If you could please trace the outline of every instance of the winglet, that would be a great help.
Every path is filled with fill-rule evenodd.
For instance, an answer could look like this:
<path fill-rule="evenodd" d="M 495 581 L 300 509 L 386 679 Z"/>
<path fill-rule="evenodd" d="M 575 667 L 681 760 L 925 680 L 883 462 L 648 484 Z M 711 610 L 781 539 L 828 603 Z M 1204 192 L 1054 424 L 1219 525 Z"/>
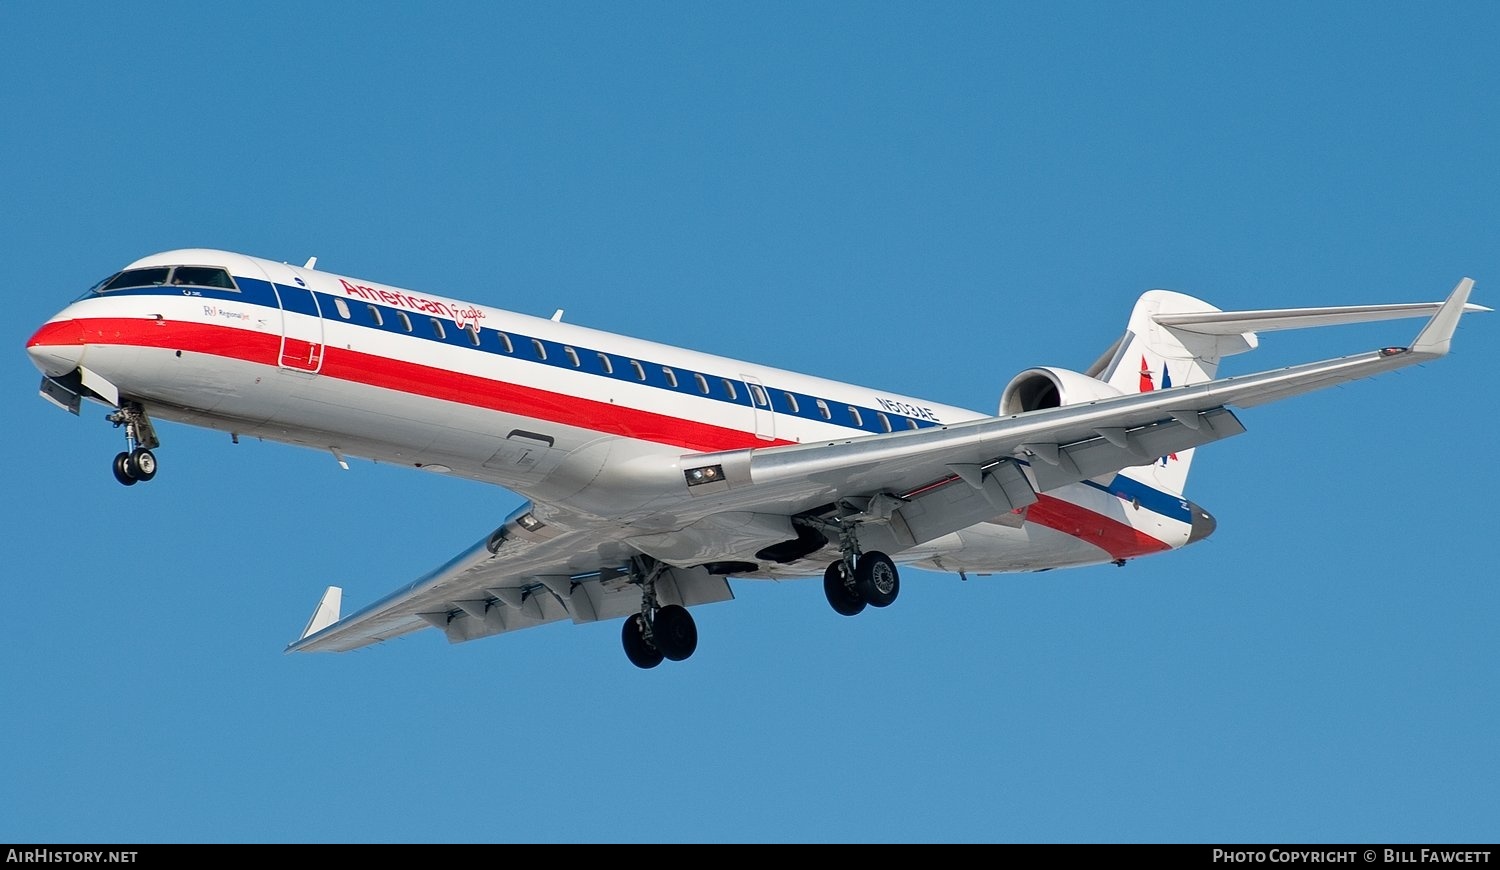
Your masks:
<path fill-rule="evenodd" d="M 340 617 L 342 588 L 330 585 L 325 591 L 316 609 L 299 638 L 300 641 L 324 629 L 338 621 Z"/>
<path fill-rule="evenodd" d="M 1450 295 L 1418 335 L 1410 349 L 1414 353 L 1435 357 L 1445 355 L 1449 351 L 1452 336 L 1456 330 L 1459 320 L 1465 309 L 1474 281 L 1466 277 L 1459 281 Z"/>

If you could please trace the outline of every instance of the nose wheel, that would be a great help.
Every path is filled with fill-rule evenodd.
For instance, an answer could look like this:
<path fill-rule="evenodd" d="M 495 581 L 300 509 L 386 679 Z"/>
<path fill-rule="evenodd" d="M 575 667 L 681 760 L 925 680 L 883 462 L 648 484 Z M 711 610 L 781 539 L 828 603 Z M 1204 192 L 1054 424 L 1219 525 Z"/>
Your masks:
<path fill-rule="evenodd" d="M 139 447 L 130 451 L 118 453 L 113 462 L 113 472 L 116 479 L 123 485 L 129 486 L 139 482 L 150 480 L 155 476 L 157 467 L 155 456 L 149 449 Z"/>
<path fill-rule="evenodd" d="M 135 402 L 124 402 L 121 407 L 106 418 L 118 428 L 124 427 L 127 444 L 127 450 L 117 454 L 112 463 L 112 471 L 117 481 L 123 485 L 129 486 L 154 478 L 158 468 L 156 458 L 151 448 L 160 446 L 152 425 L 141 405 Z"/>

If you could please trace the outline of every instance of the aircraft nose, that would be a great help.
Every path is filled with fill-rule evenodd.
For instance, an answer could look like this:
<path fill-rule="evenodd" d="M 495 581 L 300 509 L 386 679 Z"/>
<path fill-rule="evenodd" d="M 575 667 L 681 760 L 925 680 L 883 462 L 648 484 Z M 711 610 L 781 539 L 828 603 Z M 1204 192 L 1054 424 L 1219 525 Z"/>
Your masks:
<path fill-rule="evenodd" d="M 67 323 L 54 321 L 44 325 L 28 340 L 26 350 L 34 365 L 46 375 L 56 377 L 67 375 L 77 369 L 82 362 L 84 346 Z"/>

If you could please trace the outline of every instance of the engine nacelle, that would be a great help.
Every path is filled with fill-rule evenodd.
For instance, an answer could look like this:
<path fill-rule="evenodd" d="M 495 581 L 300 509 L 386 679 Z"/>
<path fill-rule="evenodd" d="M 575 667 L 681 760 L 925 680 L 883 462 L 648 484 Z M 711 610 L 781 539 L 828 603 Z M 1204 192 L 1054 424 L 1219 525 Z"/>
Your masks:
<path fill-rule="evenodd" d="M 999 406 L 999 414 L 1003 416 L 1041 409 L 1073 405 L 1123 395 L 1120 391 L 1106 383 L 1074 371 L 1052 367 L 1035 367 L 1022 372 L 1014 377 L 1003 391 Z"/>

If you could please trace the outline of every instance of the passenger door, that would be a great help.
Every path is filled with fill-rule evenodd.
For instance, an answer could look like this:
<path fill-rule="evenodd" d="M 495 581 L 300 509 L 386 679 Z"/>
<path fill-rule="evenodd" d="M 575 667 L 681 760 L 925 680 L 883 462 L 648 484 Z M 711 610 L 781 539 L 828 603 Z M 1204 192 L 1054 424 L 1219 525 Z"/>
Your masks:
<path fill-rule="evenodd" d="M 324 351 L 324 327 L 319 303 L 315 294 L 289 268 L 279 269 L 273 266 L 267 276 L 276 294 L 281 311 L 282 339 L 278 356 L 278 366 L 285 369 L 316 374 L 321 370 Z"/>

